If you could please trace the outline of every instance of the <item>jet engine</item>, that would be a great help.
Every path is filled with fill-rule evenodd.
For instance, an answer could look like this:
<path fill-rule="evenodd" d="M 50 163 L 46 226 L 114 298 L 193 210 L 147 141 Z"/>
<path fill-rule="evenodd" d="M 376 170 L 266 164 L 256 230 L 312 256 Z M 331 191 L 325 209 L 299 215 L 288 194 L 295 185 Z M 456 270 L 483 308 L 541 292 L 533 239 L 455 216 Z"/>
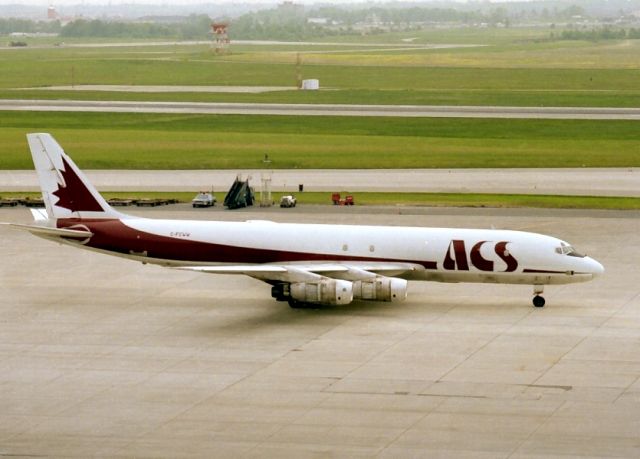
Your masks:
<path fill-rule="evenodd" d="M 407 281 L 403 279 L 379 276 L 376 277 L 369 280 L 361 280 L 353 282 L 353 297 L 357 299 L 393 302 L 405 301 L 407 294 Z"/>
<path fill-rule="evenodd" d="M 353 300 L 353 283 L 348 281 L 328 278 L 322 279 L 317 282 L 302 282 L 286 284 L 277 284 L 272 287 L 272 296 L 279 301 L 285 301 L 291 299 L 303 303 L 331 305 L 342 305 L 351 303 Z"/>
<path fill-rule="evenodd" d="M 324 279 L 316 283 L 292 283 L 290 286 L 290 297 L 296 300 L 308 303 L 338 305 L 351 303 L 353 299 L 353 284 L 348 281 L 333 279 Z"/>

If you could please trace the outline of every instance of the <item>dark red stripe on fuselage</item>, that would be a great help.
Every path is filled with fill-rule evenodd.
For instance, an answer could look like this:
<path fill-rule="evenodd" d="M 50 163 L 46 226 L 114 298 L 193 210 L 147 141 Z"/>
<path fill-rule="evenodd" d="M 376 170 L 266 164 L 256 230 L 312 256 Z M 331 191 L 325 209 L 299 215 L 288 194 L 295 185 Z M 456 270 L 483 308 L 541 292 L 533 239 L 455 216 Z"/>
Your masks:
<path fill-rule="evenodd" d="M 368 257 L 261 249 L 202 242 L 158 235 L 133 229 L 117 219 L 58 219 L 58 227 L 63 228 L 82 223 L 94 234 L 84 246 L 125 255 L 146 253 L 147 258 L 151 258 L 184 262 L 253 264 L 266 263 L 312 261 L 343 261 L 400 262 L 418 264 L 433 270 L 437 269 L 437 263 L 433 261 L 387 259 Z"/>

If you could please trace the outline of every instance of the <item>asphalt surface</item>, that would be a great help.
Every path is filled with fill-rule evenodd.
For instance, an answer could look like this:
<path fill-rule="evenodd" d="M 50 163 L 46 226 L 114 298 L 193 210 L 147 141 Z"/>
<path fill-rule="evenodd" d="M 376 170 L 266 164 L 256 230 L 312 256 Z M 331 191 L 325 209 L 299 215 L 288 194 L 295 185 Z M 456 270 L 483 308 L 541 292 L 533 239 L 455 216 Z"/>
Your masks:
<path fill-rule="evenodd" d="M 565 238 L 606 265 L 607 274 L 590 283 L 546 288 L 546 308 L 532 308 L 530 286 L 410 283 L 409 299 L 403 304 L 363 303 L 310 310 L 293 310 L 269 298 L 269 285 L 244 277 L 206 275 L 153 267 L 55 244 L 18 231 L 0 229 L 0 456 L 130 457 L 434 457 L 527 458 L 558 457 L 640 457 L 640 287 L 635 250 L 640 244 L 638 213 L 537 211 L 534 215 L 479 209 L 470 212 L 416 209 L 416 216 L 328 206 L 326 213 L 302 208 L 214 212 L 169 208 L 131 211 L 146 216 L 179 218 L 270 219 L 278 221 L 511 228 L 542 232 Z M 25 209 L 0 209 L 0 221 L 27 222 L 31 218 Z"/>
<path fill-rule="evenodd" d="M 192 46 L 214 46 L 215 42 L 208 40 L 187 40 L 183 41 L 148 41 L 126 42 L 100 43 L 61 43 L 53 44 L 31 45 L 27 48 L 0 45 L 0 49 L 5 50 L 19 51 L 24 49 L 61 48 L 114 48 L 137 47 Z M 233 39 L 232 45 L 267 46 L 283 46 L 310 47 L 323 46 L 349 48 L 371 48 L 378 47 L 385 49 L 396 48 L 400 44 L 388 43 L 360 43 L 338 42 L 311 42 L 289 41 L 263 40 L 237 40 Z M 483 47 L 487 45 L 479 44 L 421 44 L 403 40 L 401 49 L 446 49 Z"/>
<path fill-rule="evenodd" d="M 174 93 L 194 92 L 203 93 L 261 93 L 277 91 L 297 90 L 295 86 L 212 86 L 181 86 L 177 85 L 171 86 L 147 85 L 75 85 L 73 86 L 50 86 L 42 87 L 20 88 L 26 90 L 42 90 L 81 91 L 131 92 L 154 93 L 165 93 L 169 92 Z"/>
<path fill-rule="evenodd" d="M 222 114 L 273 115 L 336 116 L 414 117 L 497 118 L 567 119 L 616 120 L 640 120 L 640 108 L 588 108 L 566 107 L 507 107 L 485 106 L 424 106 L 402 105 L 356 105 L 334 104 L 287 104 L 239 103 L 149 102 L 108 101 L 20 100 L 2 99 L 0 103 L 0 110 L 39 111 L 104 112 L 152 113 Z"/>
<path fill-rule="evenodd" d="M 576 169 L 428 169 L 406 170 L 272 170 L 247 170 L 243 171 L 207 170 L 175 171 L 90 170 L 85 172 L 93 184 L 99 189 L 105 191 L 194 191 L 212 189 L 218 192 L 226 192 L 239 172 L 244 178 L 250 177 L 250 181 L 259 191 L 262 175 L 271 173 L 272 190 L 297 192 L 299 184 L 304 185 L 304 190 L 329 192 L 336 191 L 360 192 L 367 191 L 406 192 L 493 193 L 542 194 L 616 196 L 640 196 L 640 168 L 581 168 Z M 39 187 L 35 170 L 18 171 L 0 171 L 0 191 L 38 191 Z"/>

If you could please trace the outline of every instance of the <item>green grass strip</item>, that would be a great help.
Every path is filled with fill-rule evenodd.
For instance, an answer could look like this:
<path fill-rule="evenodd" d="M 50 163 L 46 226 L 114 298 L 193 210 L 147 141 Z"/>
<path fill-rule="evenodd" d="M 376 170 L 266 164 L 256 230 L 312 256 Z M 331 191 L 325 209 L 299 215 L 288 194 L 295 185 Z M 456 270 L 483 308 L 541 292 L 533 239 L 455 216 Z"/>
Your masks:
<path fill-rule="evenodd" d="M 8 170 L 33 168 L 25 137 L 28 132 L 51 132 L 79 166 L 86 169 L 183 169 L 263 169 L 265 153 L 271 160 L 268 169 L 522 168 L 559 167 L 640 167 L 640 132 L 637 121 L 419 118 L 278 116 L 121 114 L 113 113 L 56 113 L 0 112 L 0 169 Z"/>
<path fill-rule="evenodd" d="M 617 197 L 585 196 L 507 194 L 481 194 L 467 193 L 463 194 L 445 193 L 395 193 L 373 192 L 352 193 L 355 198 L 356 205 L 372 206 L 377 205 L 447 207 L 530 208 L 585 209 L 618 210 L 640 210 L 640 198 L 634 197 Z M 189 202 L 197 194 L 193 192 L 103 192 L 103 196 L 107 199 L 113 198 L 154 199 L 177 199 L 182 202 Z M 294 193 L 300 205 L 331 205 L 331 192 L 304 192 Z M 8 192 L 0 194 L 2 198 L 40 198 L 40 193 L 32 192 Z M 281 196 L 292 193 L 275 191 L 271 193 L 277 205 Z M 216 193 L 219 204 L 224 197 L 224 193 Z M 350 193 L 342 192 L 342 198 Z"/>

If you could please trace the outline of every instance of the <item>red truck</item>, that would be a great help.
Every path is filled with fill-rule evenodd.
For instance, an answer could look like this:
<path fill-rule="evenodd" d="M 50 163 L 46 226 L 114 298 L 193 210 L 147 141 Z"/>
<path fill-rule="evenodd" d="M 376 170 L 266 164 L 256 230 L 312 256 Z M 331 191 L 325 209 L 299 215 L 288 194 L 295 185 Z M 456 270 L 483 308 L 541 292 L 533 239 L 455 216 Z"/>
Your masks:
<path fill-rule="evenodd" d="M 341 197 L 340 193 L 333 193 L 332 196 L 332 201 L 334 205 L 354 205 L 354 199 L 353 195 L 348 195 L 343 199 L 341 199 Z"/>

